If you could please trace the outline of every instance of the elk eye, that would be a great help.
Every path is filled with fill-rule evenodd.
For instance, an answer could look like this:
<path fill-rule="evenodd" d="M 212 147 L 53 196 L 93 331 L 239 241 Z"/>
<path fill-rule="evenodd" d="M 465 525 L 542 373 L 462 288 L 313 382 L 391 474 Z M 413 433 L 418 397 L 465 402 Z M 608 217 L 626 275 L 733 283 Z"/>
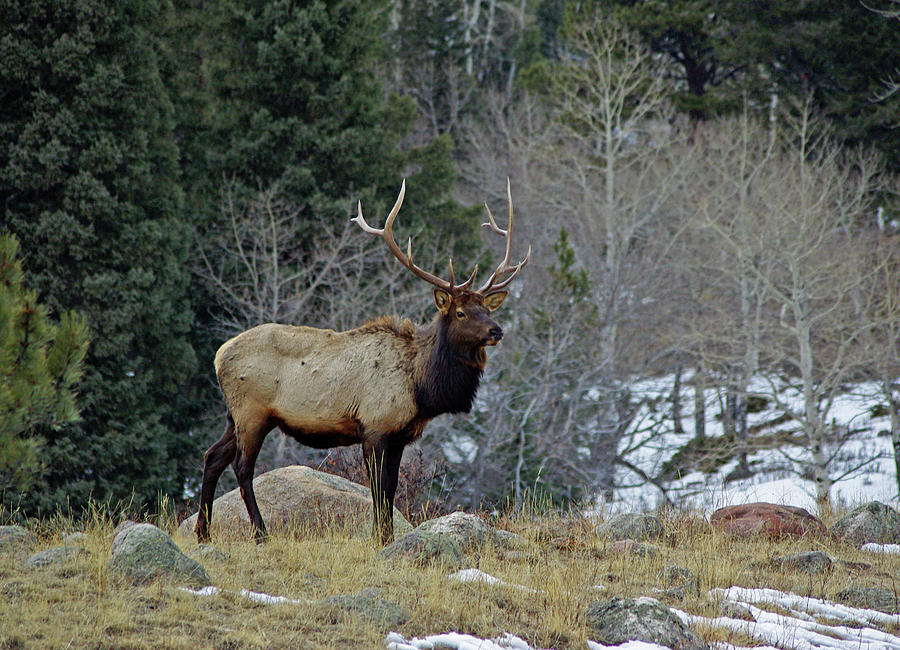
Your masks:
<path fill-rule="evenodd" d="M 466 315 L 462 310 L 458 310 L 456 313 L 456 314 L 459 319 L 463 319 L 467 316 Z"/>

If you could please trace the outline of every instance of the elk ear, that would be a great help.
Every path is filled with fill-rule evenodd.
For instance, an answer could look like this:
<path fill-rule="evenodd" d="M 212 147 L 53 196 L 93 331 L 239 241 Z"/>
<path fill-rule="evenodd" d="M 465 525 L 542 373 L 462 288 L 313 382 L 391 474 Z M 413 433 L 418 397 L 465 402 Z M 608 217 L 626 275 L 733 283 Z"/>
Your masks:
<path fill-rule="evenodd" d="M 434 297 L 435 303 L 440 312 L 447 314 L 450 309 L 452 301 L 451 295 L 445 290 L 436 288 L 434 291 Z"/>
<path fill-rule="evenodd" d="M 508 291 L 498 291 L 487 295 L 484 299 L 484 305 L 489 311 L 493 311 L 500 307 L 504 300 L 508 296 Z"/>

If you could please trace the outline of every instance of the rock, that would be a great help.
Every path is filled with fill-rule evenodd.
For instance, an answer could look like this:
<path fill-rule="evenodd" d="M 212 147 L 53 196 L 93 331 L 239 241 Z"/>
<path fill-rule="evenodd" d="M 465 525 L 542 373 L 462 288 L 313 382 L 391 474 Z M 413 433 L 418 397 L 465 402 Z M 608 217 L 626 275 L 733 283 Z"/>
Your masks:
<path fill-rule="evenodd" d="M 825 553 L 821 551 L 808 551 L 777 558 L 772 561 L 772 565 L 777 568 L 811 574 L 820 574 L 831 570 L 833 563 L 832 559 Z"/>
<path fill-rule="evenodd" d="M 447 515 L 428 520 L 419 525 L 415 530 L 422 532 L 453 537 L 462 549 L 467 550 L 474 546 L 479 546 L 494 538 L 493 529 L 477 516 L 460 511 L 456 511 Z"/>
<path fill-rule="evenodd" d="M 639 513 L 622 513 L 612 517 L 596 527 L 593 533 L 615 540 L 631 539 L 636 541 L 653 540 L 659 539 L 663 533 L 663 529 L 660 519 L 654 515 Z"/>
<path fill-rule="evenodd" d="M 479 546 L 489 542 L 505 549 L 523 542 L 519 535 L 491 527 L 477 516 L 460 511 L 452 513 L 423 522 L 418 528 L 420 530 L 454 537 L 464 551 L 474 546 Z"/>
<path fill-rule="evenodd" d="M 498 547 L 506 549 L 519 548 L 525 547 L 527 544 L 526 540 L 520 535 L 500 529 L 492 528 L 493 541 Z"/>
<path fill-rule="evenodd" d="M 137 522 L 130 520 L 124 520 L 113 530 L 112 552 L 114 555 L 118 547 L 118 546 L 124 538 L 123 532 L 131 527 L 137 525 Z"/>
<path fill-rule="evenodd" d="M 268 530 L 288 529 L 299 525 L 319 530 L 329 527 L 342 527 L 366 536 L 371 535 L 373 510 L 370 489 L 338 476 L 321 472 L 305 466 L 294 465 L 276 469 L 257 476 L 253 482 L 256 500 Z M 249 519 L 239 489 L 235 489 L 214 500 L 211 527 L 212 537 L 248 538 L 250 531 Z M 395 507 L 394 512 L 394 527 L 396 535 L 409 531 L 412 527 Z M 179 532 L 191 537 L 197 517 L 196 513 L 179 525 Z"/>
<path fill-rule="evenodd" d="M 629 538 L 629 539 L 620 540 L 610 545 L 608 552 L 614 555 L 624 555 L 628 554 L 643 557 L 654 557 L 659 554 L 658 548 L 654 545 L 637 542 Z"/>
<path fill-rule="evenodd" d="M 204 586 L 210 584 L 210 579 L 204 568 L 195 560 L 185 555 L 170 537 L 157 527 L 147 523 L 136 524 L 130 521 L 130 525 L 120 526 L 113 542 L 113 549 L 109 564 L 111 571 L 125 576 L 137 584 L 143 584 L 158 578 L 165 578 L 177 583 L 192 586 Z"/>
<path fill-rule="evenodd" d="M 688 595 L 699 597 L 700 594 L 698 578 L 694 572 L 686 568 L 675 565 L 668 565 L 658 572 L 657 579 L 667 588 L 661 591 L 662 595 L 673 599 L 682 600 Z"/>
<path fill-rule="evenodd" d="M 715 528 L 736 536 L 742 536 L 762 534 L 774 539 L 786 536 L 801 537 L 807 535 L 819 535 L 828 533 L 823 522 L 802 508 L 768 503 L 752 503 L 743 505 L 725 507 L 715 511 L 710 518 L 710 524 Z"/>
<path fill-rule="evenodd" d="M 417 527 L 384 547 L 379 553 L 377 557 L 381 559 L 391 560 L 401 558 L 409 560 L 418 564 L 439 563 L 449 567 L 456 567 L 461 564 L 463 557 L 463 549 L 456 538 L 449 535 L 423 530 Z"/>
<path fill-rule="evenodd" d="M 752 613 L 752 611 L 748 605 L 743 603 L 738 603 L 727 600 L 723 600 L 719 602 L 719 614 L 724 617 L 756 622 L 756 620 Z"/>
<path fill-rule="evenodd" d="M 458 511 L 447 515 L 426 521 L 382 549 L 378 556 L 384 559 L 405 558 L 421 564 L 436 561 L 449 566 L 459 565 L 465 552 L 489 542 L 504 548 L 519 542 L 519 536 L 492 528 L 477 516 Z"/>
<path fill-rule="evenodd" d="M 5 525 L 0 527 L 0 554 L 6 554 L 22 556 L 27 555 L 30 550 L 37 544 L 37 539 L 29 530 L 17 525 Z"/>
<path fill-rule="evenodd" d="M 199 561 L 202 560 L 211 560 L 217 562 L 226 562 L 229 558 L 228 554 L 208 544 L 198 544 L 197 546 L 189 550 L 188 555 Z"/>
<path fill-rule="evenodd" d="M 850 587 L 835 594 L 833 600 L 858 608 L 873 609 L 890 614 L 900 614 L 900 599 L 893 591 L 877 588 L 862 588 Z"/>
<path fill-rule="evenodd" d="M 87 550 L 83 548 L 75 546 L 63 546 L 45 550 L 32 555 L 24 562 L 28 566 L 38 568 L 47 566 L 51 564 L 61 564 L 89 554 Z"/>
<path fill-rule="evenodd" d="M 859 547 L 866 543 L 889 544 L 900 544 L 900 513 L 883 503 L 873 501 L 857 507 L 847 515 L 839 519 L 831 528 L 831 532 L 838 538 Z"/>
<path fill-rule="evenodd" d="M 67 546 L 81 546 L 88 542 L 89 538 L 85 533 L 81 532 L 63 533 L 63 544 Z"/>
<path fill-rule="evenodd" d="M 680 650 L 706 650 L 709 646 L 679 619 L 671 610 L 655 599 L 643 597 L 638 599 L 628 598 L 617 598 L 595 602 L 586 609 L 586 622 L 593 633 L 589 635 L 591 639 L 606 645 L 620 645 L 632 640 L 642 641 Z"/>
<path fill-rule="evenodd" d="M 395 629 L 408 621 L 410 616 L 407 610 L 398 604 L 386 600 L 381 597 L 379 590 L 372 588 L 366 588 L 354 594 L 342 594 L 324 598 L 316 603 L 315 608 L 322 614 L 332 613 L 336 610 L 350 613 L 360 619 L 387 629 Z"/>

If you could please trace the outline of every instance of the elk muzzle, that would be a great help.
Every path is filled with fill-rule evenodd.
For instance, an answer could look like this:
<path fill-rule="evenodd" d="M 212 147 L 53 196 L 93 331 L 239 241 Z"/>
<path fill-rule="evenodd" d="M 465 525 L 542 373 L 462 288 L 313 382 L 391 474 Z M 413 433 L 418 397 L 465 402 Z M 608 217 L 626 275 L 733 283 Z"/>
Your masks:
<path fill-rule="evenodd" d="M 491 327 L 488 333 L 488 337 L 485 341 L 485 345 L 497 345 L 503 337 L 503 330 L 499 326 L 493 325 L 495 326 Z"/>

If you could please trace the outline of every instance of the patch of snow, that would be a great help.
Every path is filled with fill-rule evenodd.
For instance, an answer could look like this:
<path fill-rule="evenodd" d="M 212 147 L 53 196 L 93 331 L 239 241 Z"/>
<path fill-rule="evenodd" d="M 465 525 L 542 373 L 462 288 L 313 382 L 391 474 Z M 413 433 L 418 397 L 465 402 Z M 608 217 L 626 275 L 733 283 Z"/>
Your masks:
<path fill-rule="evenodd" d="M 242 589 L 240 592 L 240 596 L 257 603 L 268 605 L 293 604 L 308 604 L 314 601 L 293 599 L 281 596 L 274 596 L 259 592 Z M 220 589 L 214 586 L 207 586 L 200 589 L 192 589 L 185 587 L 180 587 L 180 590 L 193 595 L 201 597 L 207 597 L 216 595 L 222 593 Z"/>
<path fill-rule="evenodd" d="M 652 643 L 632 640 L 619 645 L 613 646 L 604 645 L 590 640 L 587 641 L 587 646 L 589 650 L 607 650 L 611 649 L 620 650 L 668 650 L 667 647 Z"/>
<path fill-rule="evenodd" d="M 890 437 L 884 433 L 890 428 L 889 416 L 872 416 L 883 400 L 875 383 L 860 383 L 849 387 L 848 392 L 836 397 L 827 415 L 829 424 L 839 431 L 847 432 L 840 445 L 829 445 L 825 452 L 834 455 L 830 472 L 835 482 L 830 493 L 833 504 L 849 507 L 874 500 L 900 508 L 896 471 Z M 817 514 L 814 483 L 800 476 L 801 466 L 796 461 L 809 462 L 809 451 L 804 445 L 787 444 L 779 448 L 755 450 L 747 455 L 754 476 L 733 482 L 726 479 L 736 466 L 736 461 L 727 462 L 708 475 L 686 467 L 689 473 L 665 482 L 668 496 L 677 506 L 699 510 L 708 514 L 719 507 L 764 501 L 806 508 L 811 514 Z M 676 433 L 670 410 L 673 375 L 634 382 L 629 388 L 636 399 L 644 398 L 646 402 L 634 419 L 632 429 L 622 440 L 619 451 L 631 463 L 649 476 L 658 476 L 674 453 L 694 437 L 693 389 L 682 394 L 682 433 Z M 789 419 L 780 422 L 784 412 L 770 399 L 775 390 L 779 400 L 790 410 L 802 412 L 802 393 L 795 387 L 757 376 L 751 381 L 749 392 L 768 399 L 767 407 L 747 415 L 750 427 L 762 427 L 766 434 L 781 432 L 792 434 L 798 440 L 799 422 Z M 590 510 L 605 514 L 653 510 L 665 503 L 660 489 L 621 466 L 617 469 L 615 499 L 612 503 L 596 502 Z M 711 388 L 706 393 L 706 434 L 711 443 L 724 434 L 720 413 L 720 396 Z"/>
<path fill-rule="evenodd" d="M 505 582 L 478 569 L 472 568 L 461 570 L 453 574 L 447 576 L 447 579 L 462 582 L 478 582 L 486 584 L 510 587 L 532 593 L 539 593 L 537 590 L 521 585 Z"/>
<path fill-rule="evenodd" d="M 443 650 L 533 650 L 533 648 L 522 639 L 508 633 L 503 636 L 492 639 L 483 639 L 470 635 L 453 632 L 428 636 L 422 639 L 416 638 L 408 640 L 396 632 L 392 632 L 387 635 L 386 646 L 389 650 L 432 650 L 437 647 Z"/>
<path fill-rule="evenodd" d="M 770 589 L 751 589 L 732 587 L 728 589 L 713 589 L 709 595 L 745 605 L 755 621 L 748 621 L 726 617 L 709 618 L 692 615 L 676 609 L 672 609 L 685 624 L 727 628 L 732 631 L 742 633 L 780 650 L 810 650 L 819 649 L 840 650 L 851 647 L 890 650 L 900 650 L 900 637 L 866 626 L 869 622 L 896 626 L 900 616 L 885 614 L 876 611 L 853 608 L 819 599 L 803 597 Z M 771 612 L 757 607 L 750 603 L 764 603 L 781 608 L 789 614 Z M 721 650 L 732 650 L 736 647 L 728 644 L 717 644 Z M 823 619 L 834 620 L 836 624 L 820 623 L 813 615 Z"/>
<path fill-rule="evenodd" d="M 888 544 L 866 543 L 860 549 L 869 552 L 876 552 L 890 554 L 900 554 L 900 545 L 896 544 Z"/>

